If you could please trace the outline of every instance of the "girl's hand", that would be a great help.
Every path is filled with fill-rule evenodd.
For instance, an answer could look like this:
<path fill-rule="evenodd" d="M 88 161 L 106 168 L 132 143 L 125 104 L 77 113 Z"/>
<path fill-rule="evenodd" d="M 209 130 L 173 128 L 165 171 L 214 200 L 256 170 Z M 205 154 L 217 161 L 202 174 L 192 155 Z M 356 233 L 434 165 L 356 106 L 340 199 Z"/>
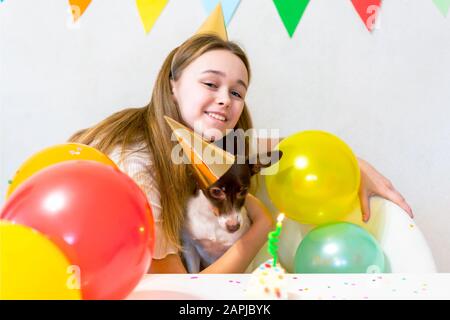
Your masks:
<path fill-rule="evenodd" d="M 411 218 L 413 218 L 413 214 L 411 208 L 401 194 L 396 190 L 391 182 L 377 171 L 377 170 L 366 161 L 362 159 L 358 158 L 361 174 L 361 181 L 359 193 L 361 208 L 364 222 L 368 221 L 370 217 L 370 204 L 369 200 L 371 196 L 378 195 L 397 204 L 408 213 Z"/>
<path fill-rule="evenodd" d="M 271 214 L 261 200 L 260 200 L 253 195 L 248 193 L 245 200 L 245 206 L 247 210 L 248 215 L 252 223 L 261 222 L 262 225 L 266 230 L 268 232 L 275 228 L 275 223 L 273 218 Z"/>

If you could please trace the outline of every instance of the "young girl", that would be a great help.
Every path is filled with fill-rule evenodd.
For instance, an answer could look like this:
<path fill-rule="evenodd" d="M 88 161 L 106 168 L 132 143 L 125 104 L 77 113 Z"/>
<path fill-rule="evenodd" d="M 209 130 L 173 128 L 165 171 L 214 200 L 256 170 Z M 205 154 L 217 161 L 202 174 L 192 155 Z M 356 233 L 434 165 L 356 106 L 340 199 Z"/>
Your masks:
<path fill-rule="evenodd" d="M 154 256 L 149 272 L 154 273 L 186 273 L 180 255 L 181 246 L 179 236 L 183 223 L 185 204 L 195 188 L 196 183 L 187 164 L 174 164 L 171 160 L 171 151 L 178 142 L 170 140 L 172 133 L 163 116 L 166 115 L 187 126 L 212 141 L 222 137 L 213 136 L 211 132 L 225 134 L 226 129 L 250 129 L 252 125 L 245 99 L 250 79 L 250 68 L 248 60 L 242 49 L 236 44 L 216 36 L 203 34 L 192 37 L 170 53 L 164 62 L 157 78 L 149 104 L 140 108 L 129 108 L 116 113 L 90 128 L 82 130 L 71 137 L 69 141 L 90 145 L 109 155 L 142 189 L 146 194 L 151 205 L 155 221 L 156 239 Z M 253 224 L 246 234 L 239 240 L 217 261 L 201 272 L 203 273 L 243 273 L 266 241 L 268 232 L 274 227 L 270 213 L 258 199 L 248 193 L 245 204 Z M 364 220 L 369 218 L 369 197 L 378 194 L 398 204 L 412 216 L 411 209 L 392 184 L 365 161 L 358 158 L 361 170 L 360 197 Z M 277 141 L 268 141 L 269 148 L 274 146 Z"/>

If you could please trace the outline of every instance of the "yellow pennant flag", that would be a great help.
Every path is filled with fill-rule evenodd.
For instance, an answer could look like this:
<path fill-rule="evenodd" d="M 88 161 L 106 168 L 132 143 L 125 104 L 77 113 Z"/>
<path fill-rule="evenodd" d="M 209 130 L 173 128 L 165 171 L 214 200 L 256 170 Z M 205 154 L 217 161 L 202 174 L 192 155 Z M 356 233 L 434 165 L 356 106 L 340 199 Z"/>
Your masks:
<path fill-rule="evenodd" d="M 154 24 L 164 8 L 167 4 L 169 0 L 136 0 L 136 2 L 140 16 L 146 32 L 147 34 L 151 30 Z"/>
<path fill-rule="evenodd" d="M 69 4 L 71 8 L 71 10 L 73 17 L 74 20 L 72 21 L 76 22 L 79 19 L 91 2 L 91 0 L 69 0 Z"/>

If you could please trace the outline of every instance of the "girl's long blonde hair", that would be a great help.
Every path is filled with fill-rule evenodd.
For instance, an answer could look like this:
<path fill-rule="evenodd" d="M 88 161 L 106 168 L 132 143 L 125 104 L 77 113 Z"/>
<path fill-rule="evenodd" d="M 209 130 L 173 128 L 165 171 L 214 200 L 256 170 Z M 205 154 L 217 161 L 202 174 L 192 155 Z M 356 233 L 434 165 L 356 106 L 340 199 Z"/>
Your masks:
<path fill-rule="evenodd" d="M 180 46 L 171 51 L 165 60 L 160 70 L 148 105 L 138 108 L 128 108 L 113 114 L 97 124 L 89 128 L 81 130 L 70 137 L 68 141 L 91 145 L 106 154 L 110 153 L 115 146 L 120 145 L 124 151 L 131 143 L 144 142 L 152 157 L 156 182 L 160 191 L 163 223 L 163 230 L 167 237 L 177 248 L 181 248 L 179 235 L 183 224 L 186 201 L 196 188 L 195 181 L 192 177 L 190 168 L 184 164 L 174 164 L 171 160 L 171 151 L 177 142 L 171 140 L 171 130 L 163 118 L 166 115 L 185 125 L 178 107 L 172 98 L 170 79 L 178 80 L 183 71 L 190 63 L 203 54 L 212 50 L 228 50 L 240 58 L 245 65 L 250 79 L 250 67 L 246 55 L 238 45 L 232 42 L 223 40 L 216 35 L 195 35 Z M 251 119 L 246 104 L 235 128 L 246 130 L 252 127 Z"/>

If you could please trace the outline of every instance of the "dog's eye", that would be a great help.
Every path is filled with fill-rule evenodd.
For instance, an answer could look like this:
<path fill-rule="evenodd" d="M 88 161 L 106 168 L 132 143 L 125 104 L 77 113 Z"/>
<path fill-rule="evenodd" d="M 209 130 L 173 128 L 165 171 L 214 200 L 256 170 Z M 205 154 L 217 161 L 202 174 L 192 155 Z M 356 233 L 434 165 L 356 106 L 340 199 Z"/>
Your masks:
<path fill-rule="evenodd" d="M 244 189 L 241 189 L 238 195 L 241 197 L 245 197 L 247 194 L 248 193 L 248 189 L 246 188 L 242 188 Z"/>
<path fill-rule="evenodd" d="M 224 199 L 225 197 L 225 193 L 219 188 L 215 187 L 215 188 L 210 189 L 210 192 L 211 196 L 217 199 Z"/>

